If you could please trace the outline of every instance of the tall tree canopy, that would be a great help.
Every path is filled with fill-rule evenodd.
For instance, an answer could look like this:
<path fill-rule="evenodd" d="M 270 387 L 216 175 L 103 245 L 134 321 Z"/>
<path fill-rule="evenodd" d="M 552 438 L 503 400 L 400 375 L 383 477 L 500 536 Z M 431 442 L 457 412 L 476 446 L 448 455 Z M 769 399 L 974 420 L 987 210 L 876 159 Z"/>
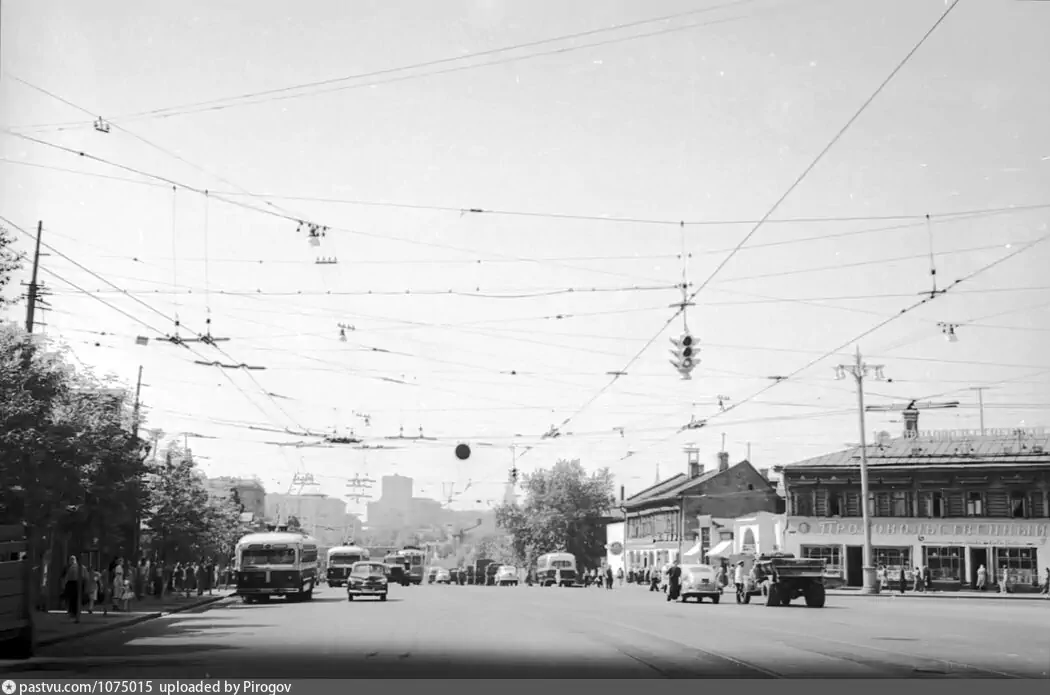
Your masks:
<path fill-rule="evenodd" d="M 6 304 L 11 304 L 15 301 L 10 297 L 5 297 L 4 290 L 11 281 L 15 273 L 21 266 L 21 256 L 14 247 L 14 234 L 4 226 L 0 225 L 0 309 Z"/>
<path fill-rule="evenodd" d="M 117 526 L 129 523 L 138 505 L 146 444 L 133 434 L 128 405 L 113 388 L 120 385 L 99 380 L 88 374 L 77 374 L 65 360 L 63 354 L 11 324 L 0 325 L 0 462 L 0 522 L 25 522 L 43 534 L 53 530 L 76 531 L 82 535 L 104 536 Z"/>
<path fill-rule="evenodd" d="M 150 509 L 146 522 L 153 551 L 166 561 L 179 561 L 196 560 L 205 549 L 211 529 L 210 525 L 213 520 L 208 513 L 212 506 L 208 493 L 190 452 L 173 443 L 165 452 L 164 459 L 152 468 L 150 487 Z"/>
<path fill-rule="evenodd" d="M 539 470 L 523 476 L 524 501 L 520 504 L 505 503 L 496 509 L 498 525 L 512 535 L 514 552 L 529 565 L 541 554 L 562 551 L 574 554 L 579 562 L 587 564 L 589 560 L 604 554 L 603 542 L 600 533 L 600 519 L 612 509 L 615 503 L 613 480 L 607 468 L 589 474 L 578 460 L 559 460 L 552 468 Z"/>

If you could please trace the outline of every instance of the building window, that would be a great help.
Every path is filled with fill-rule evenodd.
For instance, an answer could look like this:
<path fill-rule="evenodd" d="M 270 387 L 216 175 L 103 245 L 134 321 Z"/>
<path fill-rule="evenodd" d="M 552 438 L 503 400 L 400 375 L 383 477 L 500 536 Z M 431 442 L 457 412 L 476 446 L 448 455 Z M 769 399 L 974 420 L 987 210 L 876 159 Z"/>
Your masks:
<path fill-rule="evenodd" d="M 802 558 L 816 558 L 825 560 L 825 576 L 843 577 L 842 554 L 842 547 L 838 545 L 817 546 L 815 545 L 803 545 L 800 549 L 800 553 Z"/>
<path fill-rule="evenodd" d="M 971 517 L 980 517 L 984 515 L 984 501 L 982 492 L 968 492 L 966 498 L 966 516 Z"/>
<path fill-rule="evenodd" d="M 815 516 L 815 505 L 814 492 L 811 490 L 807 490 L 792 494 L 792 500 L 794 508 L 793 515 L 798 516 Z"/>
<path fill-rule="evenodd" d="M 869 506 L 869 512 L 871 516 L 886 517 L 911 517 L 910 497 L 907 491 L 894 491 L 892 492 L 878 492 L 873 494 Z"/>
<path fill-rule="evenodd" d="M 832 517 L 838 517 L 843 516 L 844 508 L 844 502 L 842 493 L 838 491 L 828 491 L 827 496 L 827 516 Z"/>
<path fill-rule="evenodd" d="M 907 573 L 911 568 L 911 548 L 903 548 L 878 547 L 873 548 L 874 554 L 874 562 L 876 567 L 885 570 L 888 581 L 895 582 L 899 580 L 900 573 L 902 569 Z"/>
<path fill-rule="evenodd" d="M 925 564 L 930 570 L 931 581 L 962 583 L 964 578 L 964 549 L 958 546 L 953 547 L 924 547 L 925 559 Z"/>
<path fill-rule="evenodd" d="M 1028 497 L 1026 492 L 1022 491 L 1012 491 L 1010 495 L 1010 508 L 1012 518 L 1028 518 L 1030 514 Z"/>
<path fill-rule="evenodd" d="M 911 507 L 909 494 L 905 491 L 892 491 L 890 495 L 889 503 L 890 507 L 890 516 L 895 517 L 907 517 L 911 516 Z"/>
<path fill-rule="evenodd" d="M 919 516 L 930 518 L 944 518 L 946 509 L 943 493 L 939 491 L 926 491 L 919 494 Z"/>
<path fill-rule="evenodd" d="M 850 517 L 858 517 L 862 516 L 860 503 L 861 497 L 858 492 L 847 492 L 845 496 L 845 507 L 843 516 Z"/>
<path fill-rule="evenodd" d="M 996 581 L 1001 580 L 1004 569 L 1009 570 L 1009 583 L 1013 585 L 1026 585 L 1037 586 L 1039 581 L 1037 552 L 1036 548 L 998 548 L 996 552 Z"/>

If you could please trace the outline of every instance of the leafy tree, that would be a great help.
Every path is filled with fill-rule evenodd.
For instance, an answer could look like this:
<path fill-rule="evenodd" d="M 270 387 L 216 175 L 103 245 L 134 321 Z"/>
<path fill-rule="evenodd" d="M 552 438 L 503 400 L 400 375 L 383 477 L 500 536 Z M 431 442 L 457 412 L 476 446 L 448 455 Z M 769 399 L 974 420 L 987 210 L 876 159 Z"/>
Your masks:
<path fill-rule="evenodd" d="M 251 525 L 241 521 L 243 506 L 235 489 L 227 496 L 210 496 L 205 510 L 206 526 L 204 535 L 201 540 L 201 555 L 223 561 L 232 557 L 237 541 L 242 537 L 252 531 Z"/>
<path fill-rule="evenodd" d="M 604 551 L 599 521 L 615 504 L 614 483 L 607 468 L 588 475 L 579 460 L 560 460 L 551 468 L 523 475 L 524 500 L 523 504 L 505 503 L 496 509 L 498 525 L 511 534 L 514 551 L 529 566 L 542 554 L 559 551 L 572 553 L 583 566 L 591 565 L 591 560 L 602 555 Z"/>
<path fill-rule="evenodd" d="M 161 558 L 169 562 L 196 560 L 207 543 L 212 532 L 212 519 L 208 513 L 211 508 L 209 496 L 190 453 L 176 444 L 171 444 L 165 453 L 163 461 L 154 468 L 151 475 L 150 494 L 151 511 L 146 522 L 151 538 L 153 551 Z"/>
<path fill-rule="evenodd" d="M 472 562 L 483 559 L 488 559 L 500 564 L 517 564 L 520 558 L 520 554 L 515 547 L 510 536 L 505 534 L 481 537 L 473 546 L 472 552 L 468 560 Z"/>
<path fill-rule="evenodd" d="M 13 300 L 3 298 L 3 291 L 13 278 L 14 274 L 21 266 L 22 257 L 14 248 L 14 238 L 12 232 L 0 225 L 0 309 L 6 304 L 13 304 Z"/>
<path fill-rule="evenodd" d="M 83 552 L 97 537 L 102 553 L 130 552 L 133 542 L 135 513 L 139 506 L 144 444 L 133 432 L 126 403 L 104 389 L 120 385 L 99 380 L 88 374 L 76 374 L 59 350 L 9 324 L 0 326 L 0 463 L 0 523 L 27 523 L 31 554 L 38 580 L 44 578 L 44 559 L 51 553 L 50 573 L 59 571 L 67 554 Z M 53 594 L 58 583 L 48 582 Z"/>

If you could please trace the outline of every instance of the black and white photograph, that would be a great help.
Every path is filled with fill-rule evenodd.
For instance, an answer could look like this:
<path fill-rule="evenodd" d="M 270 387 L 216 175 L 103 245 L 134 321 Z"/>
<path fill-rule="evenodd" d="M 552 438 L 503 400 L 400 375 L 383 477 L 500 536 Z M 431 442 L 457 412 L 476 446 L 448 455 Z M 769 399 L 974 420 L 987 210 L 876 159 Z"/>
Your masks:
<path fill-rule="evenodd" d="M 637 679 L 1050 680 L 1050 0 L 220 0 L 0 0 L 0 677 L 3 692 L 188 693 L 348 692 L 349 680 L 494 681 L 492 687 L 569 688 L 586 679 L 611 692 Z"/>

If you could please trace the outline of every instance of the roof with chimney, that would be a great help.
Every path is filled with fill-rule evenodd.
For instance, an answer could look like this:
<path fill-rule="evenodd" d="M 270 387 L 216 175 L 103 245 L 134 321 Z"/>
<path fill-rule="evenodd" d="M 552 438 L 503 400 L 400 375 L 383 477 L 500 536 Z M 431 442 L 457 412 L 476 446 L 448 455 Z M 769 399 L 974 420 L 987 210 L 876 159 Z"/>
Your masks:
<path fill-rule="evenodd" d="M 1021 466 L 1050 467 L 1050 436 L 961 436 L 953 439 L 947 431 L 942 437 L 904 437 L 886 440 L 866 448 L 869 467 L 950 467 L 971 466 L 978 467 L 1001 466 L 1017 467 Z M 860 468 L 861 447 L 847 449 L 792 463 L 781 467 L 786 472 L 796 472 L 812 469 Z"/>
<path fill-rule="evenodd" d="M 743 466 L 751 468 L 758 477 L 762 477 L 758 470 L 746 459 L 720 470 L 716 469 L 707 471 L 695 477 L 691 477 L 685 474 L 679 474 L 623 501 L 625 506 L 634 507 L 642 506 L 650 503 L 664 501 L 677 503 L 677 498 L 681 495 L 685 495 L 706 483 L 722 476 L 726 476 Z M 772 492 L 774 486 L 772 482 L 767 481 Z"/>

